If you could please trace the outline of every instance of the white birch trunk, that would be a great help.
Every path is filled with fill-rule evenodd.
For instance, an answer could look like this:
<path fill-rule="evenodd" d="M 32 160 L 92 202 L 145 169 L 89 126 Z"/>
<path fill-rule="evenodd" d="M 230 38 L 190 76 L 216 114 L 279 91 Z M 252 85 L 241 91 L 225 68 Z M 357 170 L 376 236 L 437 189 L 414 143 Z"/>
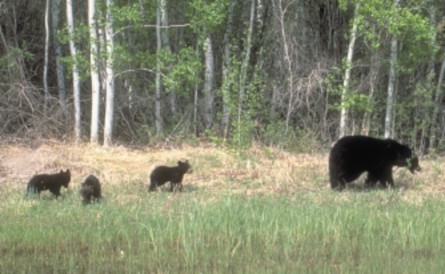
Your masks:
<path fill-rule="evenodd" d="M 193 115 L 194 133 L 196 136 L 198 132 L 198 97 L 198 85 L 195 85 L 194 94 L 194 100 Z"/>
<path fill-rule="evenodd" d="M 377 57 L 373 56 L 371 61 L 370 74 L 369 72 L 370 84 L 368 98 L 368 105 L 372 105 L 374 100 L 375 86 L 376 80 L 377 82 L 377 78 L 379 67 L 379 63 L 377 59 Z M 367 110 L 364 115 L 361 133 L 363 135 L 369 135 L 369 133 L 371 125 L 371 111 Z"/>
<path fill-rule="evenodd" d="M 74 109 L 75 123 L 74 127 L 75 135 L 75 142 L 80 142 L 81 136 L 81 120 L 80 97 L 80 86 L 79 69 L 77 63 L 77 49 L 74 40 L 74 29 L 75 31 L 74 24 L 73 13 L 72 0 L 67 0 L 66 3 L 67 22 L 69 35 L 70 35 L 69 44 L 71 55 L 74 59 L 73 70 L 73 76 L 72 74 L 73 81 Z"/>
<path fill-rule="evenodd" d="M 388 89 L 385 119 L 384 132 L 384 137 L 389 138 L 393 137 L 393 113 L 395 96 L 396 88 L 396 69 L 398 49 L 398 42 L 395 36 L 391 39 L 390 54 L 390 63 Z M 399 5 L 399 0 L 394 0 L 395 8 L 398 9 Z"/>
<path fill-rule="evenodd" d="M 358 22 L 358 14 L 359 4 L 356 4 L 354 18 L 353 23 L 350 40 L 349 42 L 346 62 L 346 66 L 341 97 L 341 108 L 340 119 L 339 134 L 339 138 L 345 136 L 347 132 L 348 116 L 348 107 L 345 103 L 347 99 L 348 95 L 351 75 L 351 71 L 354 51 L 356 38 L 357 38 Z"/>
<path fill-rule="evenodd" d="M 99 127 L 100 105 L 100 84 L 99 71 L 97 59 L 99 54 L 98 49 L 98 42 L 97 27 L 95 15 L 96 13 L 95 9 L 96 1 L 94 0 L 88 0 L 88 19 L 90 39 L 90 66 L 91 88 L 92 97 L 91 118 L 91 123 L 90 142 L 93 144 L 98 144 L 99 140 Z"/>
<path fill-rule="evenodd" d="M 388 87 L 387 96 L 386 112 L 385 116 L 384 137 L 388 138 L 392 137 L 393 133 L 392 131 L 393 113 L 394 101 L 395 97 L 396 75 L 397 50 L 397 41 L 394 36 L 391 40 L 390 66 Z"/>
<path fill-rule="evenodd" d="M 49 95 L 48 84 L 48 62 L 49 48 L 50 32 L 49 23 L 49 19 L 50 1 L 46 0 L 45 17 L 44 16 L 45 26 L 45 36 L 44 57 L 44 71 L 43 75 L 44 93 L 44 115 L 46 118 L 47 112 Z"/>
<path fill-rule="evenodd" d="M 206 129 L 210 129 L 213 125 L 214 105 L 214 90 L 213 92 L 214 84 L 214 57 L 212 40 L 209 34 L 204 43 L 205 66 L 205 70 L 204 89 L 203 87 L 204 95 L 204 101 L 205 105 L 204 108 L 205 125 Z"/>
<path fill-rule="evenodd" d="M 107 147 L 112 145 L 113 126 L 114 120 L 114 101 L 115 87 L 114 82 L 113 59 L 114 42 L 113 35 L 113 17 L 111 9 L 112 5 L 112 0 L 106 0 L 106 7 L 107 11 L 106 16 L 106 27 L 105 32 L 107 53 L 106 68 L 106 101 L 105 112 L 104 135 L 104 146 Z"/>

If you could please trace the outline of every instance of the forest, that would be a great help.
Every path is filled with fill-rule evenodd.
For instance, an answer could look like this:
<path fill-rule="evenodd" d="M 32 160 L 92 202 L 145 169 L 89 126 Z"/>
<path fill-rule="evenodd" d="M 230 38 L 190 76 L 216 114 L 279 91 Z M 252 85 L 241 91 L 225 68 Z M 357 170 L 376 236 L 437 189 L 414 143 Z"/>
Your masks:
<path fill-rule="evenodd" d="M 445 106 L 443 78 L 445 71 L 445 6 L 438 0 L 196 0 L 90 0 L 86 1 L 58 0 L 14 0 L 0 2 L 0 133 L 3 138 L 44 138 L 92 143 L 107 146 L 117 143 L 146 144 L 187 140 L 224 142 L 239 147 L 246 147 L 255 142 L 292 149 L 298 144 L 310 142 L 329 144 L 344 135 L 359 134 L 394 138 L 410 145 L 421 153 L 445 150 Z"/>

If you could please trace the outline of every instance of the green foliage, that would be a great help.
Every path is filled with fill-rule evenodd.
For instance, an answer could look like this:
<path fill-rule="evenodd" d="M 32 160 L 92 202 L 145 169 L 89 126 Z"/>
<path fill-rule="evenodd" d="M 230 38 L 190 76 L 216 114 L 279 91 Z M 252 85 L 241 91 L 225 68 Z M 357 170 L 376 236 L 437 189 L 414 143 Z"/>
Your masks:
<path fill-rule="evenodd" d="M 367 95 L 359 92 L 360 91 L 354 91 L 348 90 L 345 95 L 343 102 L 331 104 L 331 108 L 335 110 L 340 110 L 343 108 L 361 112 L 368 112 L 372 111 L 372 105 Z M 341 70 L 333 67 L 333 73 L 326 78 L 325 82 L 326 88 L 328 93 L 336 97 L 341 98 L 343 90 L 343 83 L 336 78 L 339 77 Z M 353 82 L 349 85 L 353 86 Z"/>
<path fill-rule="evenodd" d="M 249 119 L 243 118 L 239 120 L 233 118 L 232 125 L 232 134 L 233 134 L 231 142 L 233 146 L 239 150 L 245 149 L 251 146 L 255 140 L 255 134 L 256 125 L 254 121 Z"/>
<path fill-rule="evenodd" d="M 142 27 L 147 15 L 141 12 L 141 6 L 139 2 L 134 4 L 127 4 L 121 7 L 113 6 L 112 10 L 113 16 L 114 21 L 113 22 L 117 28 L 121 27 L 130 26 L 137 29 Z"/>
<path fill-rule="evenodd" d="M 245 85 L 245 93 L 242 99 L 240 96 L 240 82 L 235 82 L 232 88 L 235 88 L 232 94 L 228 96 L 229 100 L 229 108 L 231 109 L 232 117 L 232 143 L 239 149 L 246 148 L 253 144 L 254 141 L 258 139 L 258 133 L 261 129 L 260 121 L 265 119 L 266 115 L 264 107 L 265 103 L 261 94 L 264 89 L 264 84 L 262 79 L 256 71 Z M 240 67 L 234 69 L 235 72 L 242 68 Z"/>
<path fill-rule="evenodd" d="M 395 37 L 403 46 L 399 55 L 404 57 L 399 59 L 399 69 L 409 73 L 416 69 L 417 64 L 421 63 L 428 59 L 433 52 L 437 50 L 431 43 L 434 32 L 434 28 L 430 26 L 429 19 L 423 14 L 418 12 L 418 7 L 409 2 L 404 5 L 406 6 L 396 7 L 393 0 L 356 0 L 354 1 L 341 1 L 340 4 L 343 9 L 347 7 L 349 2 L 360 5 L 359 11 L 357 15 L 357 20 L 359 24 L 359 35 L 362 35 L 367 42 L 375 49 L 379 48 L 382 44 L 381 35 L 381 30 L 390 35 Z"/>
<path fill-rule="evenodd" d="M 167 52 L 163 52 L 161 59 L 161 66 L 165 72 L 164 84 L 168 90 L 175 90 L 179 91 L 179 94 L 189 95 L 189 98 L 192 98 L 191 94 L 186 92 L 194 89 L 195 86 L 201 84 L 202 78 L 203 65 L 197 52 L 192 47 L 183 47 L 178 54 L 168 54 Z"/>
<path fill-rule="evenodd" d="M 71 38 L 79 48 L 83 48 L 83 46 L 88 45 L 87 41 L 89 41 L 89 30 L 88 25 L 82 22 L 75 22 L 75 27 L 74 32 L 71 37 L 70 33 L 69 35 L 68 26 L 65 24 L 62 29 L 62 30 L 58 32 L 59 38 L 61 43 L 67 45 L 69 45 L 68 44 Z"/>
<path fill-rule="evenodd" d="M 368 96 L 357 92 L 349 92 L 346 97 L 344 101 L 342 102 L 342 106 L 348 109 L 360 111 L 371 111 L 370 107 L 369 106 L 369 101 Z"/>
<path fill-rule="evenodd" d="M 19 63 L 19 61 L 29 62 L 34 60 L 35 59 L 35 55 L 27 49 L 27 45 L 25 43 L 22 48 L 13 47 L 9 47 L 7 53 L 0 56 L 0 67 L 1 71 L 16 71 L 18 72 L 21 68 L 22 64 Z"/>
<path fill-rule="evenodd" d="M 403 140 L 409 140 L 415 145 L 419 136 L 420 138 L 423 134 L 429 135 L 429 132 L 431 124 L 431 116 L 435 102 L 433 100 L 434 96 L 435 86 L 430 83 L 424 82 L 419 82 L 414 85 L 412 93 L 403 94 L 397 98 L 398 103 L 395 107 L 395 114 L 397 118 L 397 123 L 395 123 L 395 131 L 401 133 L 397 137 Z"/>
<path fill-rule="evenodd" d="M 302 153 L 310 153 L 316 151 L 321 151 L 321 142 L 319 142 L 317 135 L 313 133 L 308 129 L 299 129 L 291 128 L 286 131 L 286 125 L 284 121 L 278 121 L 267 125 L 261 135 L 263 137 L 262 141 L 265 145 L 291 151 Z"/>
<path fill-rule="evenodd" d="M 61 59 L 62 63 L 66 66 L 68 72 L 71 73 L 73 72 L 74 65 L 75 63 L 78 67 L 79 72 L 79 76 L 81 80 L 85 80 L 88 79 L 89 75 L 90 67 L 89 62 L 89 58 L 85 55 L 79 52 L 78 53 L 76 57 L 68 56 L 66 56 Z"/>
<path fill-rule="evenodd" d="M 157 136 L 160 134 L 156 134 L 156 129 L 153 127 L 148 126 L 150 125 L 141 125 L 137 130 L 136 132 L 137 136 L 137 140 L 145 144 L 149 144 L 157 140 Z"/>
<path fill-rule="evenodd" d="M 226 17 L 226 13 L 228 2 L 228 0 L 212 0 L 208 1 L 204 0 L 195 0 L 189 1 L 190 7 L 189 14 L 191 27 L 196 33 L 200 33 L 204 30 L 207 32 L 211 33 L 223 25 Z"/>
<path fill-rule="evenodd" d="M 265 130 L 264 135 L 265 141 L 268 146 L 279 146 L 277 147 L 285 146 L 292 142 L 291 140 L 290 143 L 287 137 L 289 137 L 284 133 L 286 130 L 286 126 L 284 121 L 278 121 L 280 122 L 271 123 L 265 127 Z"/>
<path fill-rule="evenodd" d="M 63 45 L 68 46 L 70 39 L 72 39 L 76 46 L 77 50 L 77 56 L 72 56 L 68 54 L 62 57 L 62 62 L 66 67 L 68 72 L 72 74 L 74 64 L 78 65 L 80 79 L 83 80 L 88 79 L 90 72 L 89 52 L 89 48 L 85 48 L 85 45 L 89 45 L 89 32 L 88 25 L 81 22 L 75 22 L 76 24 L 73 34 L 70 36 L 67 25 L 64 25 L 63 29 L 58 33 L 60 41 Z"/>

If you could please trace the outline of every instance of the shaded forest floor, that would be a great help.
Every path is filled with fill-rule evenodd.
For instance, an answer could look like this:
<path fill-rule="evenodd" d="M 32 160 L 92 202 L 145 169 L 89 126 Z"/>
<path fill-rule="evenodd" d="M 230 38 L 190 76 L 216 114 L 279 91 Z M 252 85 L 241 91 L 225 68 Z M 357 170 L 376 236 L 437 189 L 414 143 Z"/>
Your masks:
<path fill-rule="evenodd" d="M 188 159 L 193 166 L 193 173 L 184 175 L 184 191 L 189 192 L 199 191 L 213 196 L 224 193 L 235 193 L 247 195 L 292 195 L 296 193 L 306 192 L 322 193 L 330 190 L 328 180 L 327 163 L 328 151 L 313 153 L 293 153 L 270 147 L 256 146 L 242 152 L 206 144 L 195 147 L 189 146 L 174 148 L 154 148 L 150 147 L 132 148 L 120 146 L 109 148 L 96 147 L 84 144 L 76 145 L 52 141 L 48 141 L 32 146 L 23 144 L 0 144 L 0 188 L 21 189 L 25 191 L 28 180 L 36 173 L 53 173 L 69 168 L 72 174 L 70 191 L 76 191 L 84 178 L 90 174 L 95 174 L 100 180 L 106 193 L 107 186 L 119 184 L 147 189 L 149 173 L 156 165 L 175 165 L 178 160 Z M 445 157 L 420 157 L 422 171 L 412 176 L 407 169 L 394 168 L 394 176 L 396 184 L 396 191 L 403 193 L 406 199 L 415 202 L 429 195 L 445 195 Z M 346 192 L 363 191 L 363 177 L 350 186 Z"/>

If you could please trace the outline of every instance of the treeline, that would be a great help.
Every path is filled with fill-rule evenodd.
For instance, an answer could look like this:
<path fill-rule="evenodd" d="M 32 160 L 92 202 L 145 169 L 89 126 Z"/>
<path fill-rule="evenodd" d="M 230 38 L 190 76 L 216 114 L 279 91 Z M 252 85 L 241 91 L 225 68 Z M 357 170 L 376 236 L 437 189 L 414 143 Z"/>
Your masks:
<path fill-rule="evenodd" d="M 1 135 L 31 138 L 56 138 L 110 145 L 114 142 L 145 143 L 162 140 L 176 141 L 185 138 L 205 138 L 229 143 L 238 146 L 247 146 L 256 141 L 291 148 L 300 143 L 313 141 L 328 143 L 343 135 L 358 134 L 392 137 L 409 144 L 423 152 L 445 149 L 445 113 L 443 93 L 443 79 L 445 68 L 445 7 L 440 0 L 421 1 L 401 0 L 206 0 L 171 1 L 165 0 L 91 0 L 87 1 L 55 0 L 38 1 L 28 0 L 3 1 L 0 6 L 0 98 Z"/>

